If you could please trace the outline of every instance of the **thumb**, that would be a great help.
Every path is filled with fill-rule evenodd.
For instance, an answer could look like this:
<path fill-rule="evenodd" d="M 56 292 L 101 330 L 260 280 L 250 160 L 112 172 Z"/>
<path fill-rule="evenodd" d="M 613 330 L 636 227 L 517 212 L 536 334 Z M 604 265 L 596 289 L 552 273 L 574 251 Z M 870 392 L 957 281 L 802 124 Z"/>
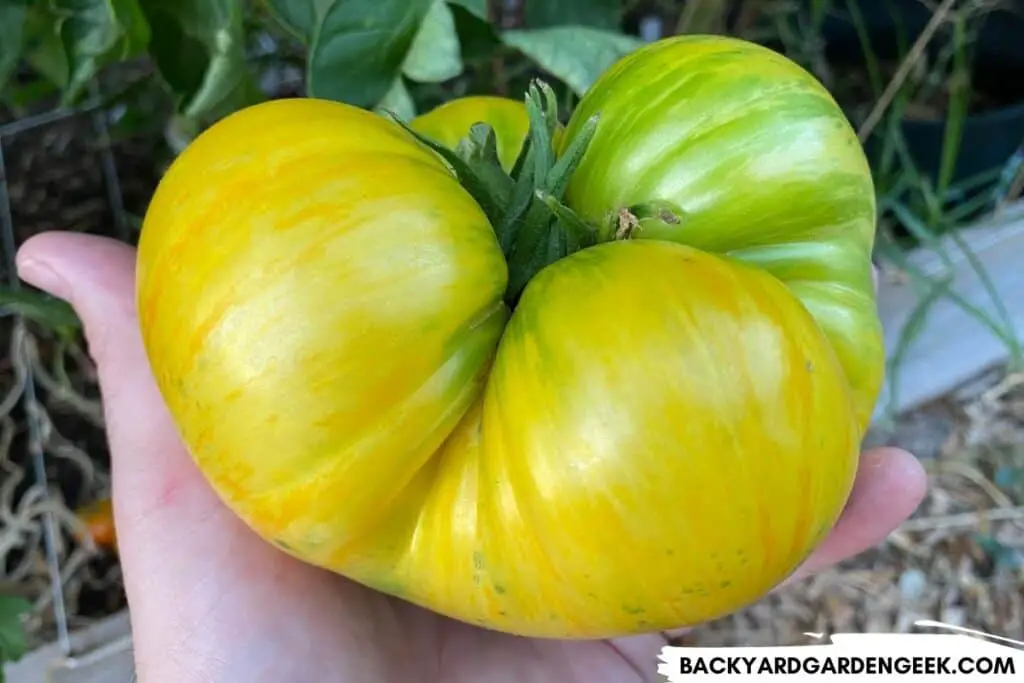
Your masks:
<path fill-rule="evenodd" d="M 34 236 L 22 246 L 17 255 L 18 274 L 23 280 L 68 302 L 82 320 L 89 351 L 97 366 L 111 456 L 115 518 L 122 555 L 128 555 L 137 538 L 150 539 L 172 531 L 182 520 L 168 527 L 160 517 L 171 514 L 178 516 L 208 513 L 216 501 L 186 452 L 152 376 L 139 331 L 135 305 L 135 248 L 108 238 L 72 233 L 51 232 Z"/>
<path fill-rule="evenodd" d="M 20 278 L 70 303 L 82 321 L 90 352 L 97 365 L 111 455 L 115 525 L 127 599 L 131 610 L 136 665 L 138 672 L 157 671 L 175 662 L 200 660 L 217 670 L 223 653 L 203 640 L 203 635 L 216 628 L 207 625 L 243 613 L 251 604 L 218 615 L 211 612 L 247 573 L 250 579 L 268 566 L 272 575 L 281 565 L 265 561 L 279 556 L 277 550 L 259 540 L 219 501 L 187 453 L 151 373 L 138 325 L 135 303 L 135 249 L 125 244 L 102 237 L 57 232 L 37 235 L 23 245 L 16 258 Z"/>

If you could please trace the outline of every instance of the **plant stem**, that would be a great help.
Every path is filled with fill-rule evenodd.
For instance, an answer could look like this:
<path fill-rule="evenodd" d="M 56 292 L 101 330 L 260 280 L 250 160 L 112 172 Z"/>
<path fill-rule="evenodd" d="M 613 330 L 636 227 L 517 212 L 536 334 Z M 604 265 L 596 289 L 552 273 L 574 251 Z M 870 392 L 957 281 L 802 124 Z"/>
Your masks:
<path fill-rule="evenodd" d="M 620 209 L 615 215 L 609 217 L 598 229 L 597 238 L 599 242 L 630 239 L 635 233 L 640 232 L 652 226 L 663 227 L 680 224 L 684 220 L 685 214 L 681 208 L 672 202 L 660 200 L 651 201 Z"/>

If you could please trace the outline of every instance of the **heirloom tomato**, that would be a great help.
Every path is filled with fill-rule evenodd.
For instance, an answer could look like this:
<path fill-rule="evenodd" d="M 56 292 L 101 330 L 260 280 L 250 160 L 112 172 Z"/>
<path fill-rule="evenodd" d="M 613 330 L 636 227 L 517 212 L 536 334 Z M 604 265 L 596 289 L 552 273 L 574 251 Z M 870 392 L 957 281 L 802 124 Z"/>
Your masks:
<path fill-rule="evenodd" d="M 409 127 L 345 104 L 307 99 L 270 101 L 236 113 L 202 133 L 167 171 L 147 212 L 139 247 L 137 300 L 143 337 L 155 378 L 190 452 L 222 500 L 260 535 L 296 557 L 444 615 L 505 632 L 559 638 L 611 637 L 694 624 L 743 608 L 786 578 L 830 531 L 852 487 L 862 437 L 881 382 L 882 347 L 870 276 L 875 204 L 871 176 L 855 134 L 825 89 L 801 68 L 770 50 L 730 38 L 685 36 L 649 44 L 618 62 L 592 85 L 558 138 L 553 105 L 530 93 L 533 112 L 548 112 L 531 134 L 521 171 L 499 180 L 494 167 L 513 168 L 510 152 L 479 174 L 450 153 L 477 113 Z"/>
<path fill-rule="evenodd" d="M 413 129 L 430 137 L 434 140 L 454 149 L 459 141 L 467 135 L 475 123 L 486 123 L 491 126 L 495 133 L 498 155 L 502 166 L 506 171 L 511 170 L 528 133 L 529 123 L 527 112 L 522 102 L 504 97 L 476 95 L 458 98 L 444 103 L 430 111 L 415 118 L 410 124 Z"/>

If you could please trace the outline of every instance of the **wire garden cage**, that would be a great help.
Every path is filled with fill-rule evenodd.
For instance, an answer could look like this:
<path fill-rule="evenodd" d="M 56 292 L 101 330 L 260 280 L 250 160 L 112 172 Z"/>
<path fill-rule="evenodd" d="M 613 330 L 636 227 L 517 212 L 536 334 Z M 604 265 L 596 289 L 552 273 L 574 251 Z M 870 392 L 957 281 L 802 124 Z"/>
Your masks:
<path fill-rule="evenodd" d="M 104 503 L 111 491 L 102 410 L 94 371 L 74 316 L 63 304 L 28 289 L 17 277 L 14 264 L 17 247 L 34 234 L 55 229 L 101 234 L 134 243 L 136 216 L 143 210 L 157 179 L 152 144 L 135 137 L 117 138 L 116 128 L 124 111 L 102 93 L 102 84 L 95 83 L 85 103 L 73 108 L 35 106 L 19 111 L 4 110 L 0 119 L 0 213 L 5 291 L 0 329 L 9 352 L 3 358 L 0 380 L 0 556 L 3 580 L 31 601 L 26 628 L 33 652 L 8 668 L 8 678 L 16 683 L 116 680 L 119 671 L 127 681 L 131 673 L 130 635 L 118 564 L 113 549 L 97 543 L 80 511 Z"/>

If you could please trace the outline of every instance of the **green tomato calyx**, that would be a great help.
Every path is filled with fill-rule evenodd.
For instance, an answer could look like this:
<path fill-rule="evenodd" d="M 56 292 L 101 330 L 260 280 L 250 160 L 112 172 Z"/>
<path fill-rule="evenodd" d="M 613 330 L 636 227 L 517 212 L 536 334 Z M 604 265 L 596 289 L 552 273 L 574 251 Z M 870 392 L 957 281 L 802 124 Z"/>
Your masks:
<path fill-rule="evenodd" d="M 556 94 L 545 82 L 537 80 L 530 84 L 525 101 L 530 123 L 528 135 L 510 173 L 504 170 L 499 160 L 495 131 L 486 123 L 476 123 L 453 150 L 415 131 L 396 116 L 391 117 L 408 132 L 439 155 L 444 160 L 463 186 L 475 199 L 490 221 L 509 267 L 509 281 L 505 297 L 506 302 L 513 307 L 530 279 L 546 266 L 599 241 L 600 228 L 583 220 L 562 201 L 565 190 L 596 131 L 598 114 L 587 120 L 565 150 L 559 153 L 554 140 L 560 127 Z"/>

